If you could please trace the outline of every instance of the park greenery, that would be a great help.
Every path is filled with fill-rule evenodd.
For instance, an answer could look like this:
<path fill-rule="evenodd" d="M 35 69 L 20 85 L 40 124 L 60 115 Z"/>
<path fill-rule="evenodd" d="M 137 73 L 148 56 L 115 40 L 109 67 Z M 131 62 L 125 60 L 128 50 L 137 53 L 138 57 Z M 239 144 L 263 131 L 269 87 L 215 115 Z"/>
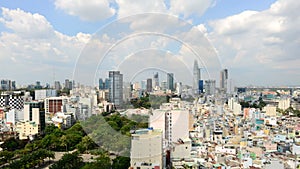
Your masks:
<path fill-rule="evenodd" d="M 82 126 L 86 132 L 97 144 L 99 146 L 107 151 L 123 156 L 129 156 L 131 135 L 129 131 L 141 128 L 147 128 L 149 123 L 141 121 L 143 120 L 138 118 L 140 117 L 135 116 L 135 120 L 136 119 L 142 120 L 139 122 L 128 119 L 126 116 L 122 116 L 118 113 L 114 113 L 106 116 L 94 116 L 85 121 L 81 123 Z"/>
<path fill-rule="evenodd" d="M 254 108 L 258 109 L 258 107 L 261 111 L 267 104 L 262 100 L 264 99 L 260 98 L 259 99 L 257 102 L 253 102 L 253 103 L 249 101 L 248 102 L 242 101 L 240 103 L 243 109 L 244 108 Z"/>
<path fill-rule="evenodd" d="M 146 94 L 145 96 L 138 98 L 133 99 L 131 100 L 131 104 L 132 104 L 134 108 L 143 108 L 150 109 L 148 108 L 158 109 L 162 103 L 166 103 L 169 102 L 170 96 L 166 95 L 167 96 L 161 96 Z"/>
<path fill-rule="evenodd" d="M 277 108 L 276 111 L 282 115 L 286 116 L 289 115 L 300 117 L 300 110 L 295 109 L 292 107 L 290 107 L 284 110 Z"/>
<path fill-rule="evenodd" d="M 62 130 L 53 125 L 46 126 L 43 135 L 39 136 L 32 141 L 27 141 L 19 140 L 13 137 L 6 140 L 0 147 L 4 150 L 0 152 L 0 168 L 21 168 L 19 169 L 35 168 L 46 164 L 46 162 L 53 163 L 55 152 L 68 152 L 72 151 L 75 153 L 67 153 L 58 161 L 49 167 L 52 169 L 61 168 L 82 168 L 86 169 L 91 168 L 128 168 L 130 163 L 129 155 L 130 145 L 130 131 L 135 129 L 148 127 L 145 117 L 138 115 L 133 115 L 131 120 L 117 113 L 113 113 L 106 116 L 96 115 L 81 123 L 76 123 L 70 128 L 66 130 Z M 92 162 L 83 162 L 82 158 L 79 154 L 88 153 L 98 155 Z M 109 155 L 113 152 L 117 157 L 112 161 Z"/>

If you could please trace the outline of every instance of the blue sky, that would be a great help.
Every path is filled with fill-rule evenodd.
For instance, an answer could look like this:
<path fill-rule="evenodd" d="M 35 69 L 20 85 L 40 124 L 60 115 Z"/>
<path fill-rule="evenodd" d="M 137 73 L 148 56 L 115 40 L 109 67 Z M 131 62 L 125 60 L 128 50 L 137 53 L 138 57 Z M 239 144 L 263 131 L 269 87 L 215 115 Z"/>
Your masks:
<path fill-rule="evenodd" d="M 156 12 L 174 15 L 193 25 L 201 30 L 217 54 L 221 63 L 221 68 L 228 68 L 231 77 L 239 85 L 298 85 L 300 81 L 292 77 L 299 76 L 299 60 L 298 54 L 299 36 L 297 26 L 300 19 L 296 12 L 300 3 L 292 0 L 209 0 L 194 1 L 190 0 L 154 0 L 150 1 L 118 0 L 89 1 L 79 0 L 74 1 L 68 0 L 45 0 L 41 1 L 33 0 L 1 0 L 0 29 L 1 33 L 0 38 L 0 66 L 8 70 L 0 73 L 0 78 L 14 79 L 20 84 L 26 84 L 33 83 L 37 80 L 50 83 L 55 79 L 62 81 L 66 78 L 72 78 L 74 67 L 78 57 L 94 33 L 113 22 L 120 22 L 118 19 L 128 16 L 145 12 Z M 146 25 L 148 30 L 156 29 L 157 25 L 162 24 L 160 19 L 154 19 L 150 17 L 138 19 L 129 23 L 125 26 L 133 32 L 143 30 Z M 101 45 L 113 45 L 114 37 L 101 34 Z M 167 48 L 173 44 L 164 39 L 156 39 L 152 43 L 164 43 Z M 181 47 L 173 50 L 180 53 Z M 12 64 L 19 68 L 8 67 Z M 125 29 L 124 27 L 113 29 Z M 124 30 L 124 34 L 129 32 Z M 55 78 L 53 76 L 55 70 Z"/>
<path fill-rule="evenodd" d="M 78 32 L 93 33 L 106 24 L 115 20 L 116 16 L 100 21 L 94 22 L 89 22 L 80 20 L 77 16 L 71 16 L 65 13 L 61 10 L 55 8 L 54 0 L 45 0 L 41 1 L 31 0 L 22 1 L 18 0 L 1 0 L 1 6 L 6 8 L 13 9 L 19 8 L 25 11 L 33 13 L 38 13 L 46 17 L 48 21 L 52 24 L 55 29 L 65 34 L 70 35 L 76 35 Z M 238 0 L 218 0 L 214 3 L 217 3 L 212 7 L 208 8 L 204 15 L 200 17 L 198 16 L 190 17 L 194 19 L 194 24 L 199 24 L 204 23 L 210 20 L 224 18 L 232 15 L 237 14 L 246 10 L 254 10 L 261 11 L 269 8 L 271 4 L 275 2 L 275 0 L 246 0 L 242 1 Z M 1 25 L 1 31 L 7 31 L 3 25 Z M 117 6 L 114 7 L 117 8 Z"/>

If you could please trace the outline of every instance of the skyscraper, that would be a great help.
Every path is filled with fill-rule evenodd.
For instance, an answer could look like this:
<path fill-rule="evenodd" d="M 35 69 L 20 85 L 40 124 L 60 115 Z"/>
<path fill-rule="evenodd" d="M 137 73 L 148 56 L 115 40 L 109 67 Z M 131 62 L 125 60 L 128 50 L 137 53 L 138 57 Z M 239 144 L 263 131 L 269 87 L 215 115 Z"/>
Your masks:
<path fill-rule="evenodd" d="M 104 90 L 105 88 L 105 84 L 102 78 L 100 78 L 99 81 L 99 90 Z"/>
<path fill-rule="evenodd" d="M 15 90 L 16 88 L 16 82 L 15 81 L 7 80 L 1 80 L 0 85 L 0 89 L 3 90 L 7 90 L 7 91 L 11 90 Z"/>
<path fill-rule="evenodd" d="M 141 83 L 141 88 L 142 90 L 146 90 L 147 89 L 146 86 L 147 83 L 146 80 L 142 80 Z"/>
<path fill-rule="evenodd" d="M 152 80 L 150 77 L 148 80 L 147 78 L 147 83 L 146 88 L 147 86 L 147 92 L 152 92 Z"/>
<path fill-rule="evenodd" d="M 221 92 L 227 93 L 225 92 L 227 92 L 227 88 L 228 74 L 228 70 L 227 69 L 223 69 L 220 73 L 220 88 Z"/>
<path fill-rule="evenodd" d="M 174 74 L 172 73 L 168 73 L 167 76 L 167 85 L 169 90 L 174 91 Z"/>
<path fill-rule="evenodd" d="M 107 78 L 106 77 L 105 82 L 104 89 L 109 89 L 110 83 L 109 79 Z"/>
<path fill-rule="evenodd" d="M 70 80 L 69 82 L 69 79 L 65 79 L 65 84 L 64 88 L 66 89 L 70 89 L 69 84 Z"/>
<path fill-rule="evenodd" d="M 159 77 L 158 72 L 154 74 L 154 79 L 153 77 L 154 83 L 154 85 L 153 85 L 155 89 L 158 85 L 159 87 Z"/>
<path fill-rule="evenodd" d="M 199 80 L 199 94 L 204 92 L 204 85 L 203 80 Z"/>
<path fill-rule="evenodd" d="M 118 107 L 119 106 L 123 103 L 123 75 L 119 72 L 121 71 L 109 71 L 109 101 L 113 103 Z"/>
<path fill-rule="evenodd" d="M 205 87 L 204 85 L 206 95 L 214 95 L 215 93 L 216 81 L 214 80 L 206 80 L 205 83 Z"/>
<path fill-rule="evenodd" d="M 193 74 L 193 88 L 194 94 L 199 94 L 199 82 L 201 79 L 201 69 L 199 68 L 197 60 L 194 61 Z"/>
<path fill-rule="evenodd" d="M 59 81 L 55 81 L 54 88 L 57 90 L 61 90 L 61 86 Z"/>
<path fill-rule="evenodd" d="M 25 102 L 24 105 L 24 121 L 34 121 L 38 126 L 39 124 L 39 130 L 42 131 L 44 130 L 46 125 L 45 120 L 45 115 L 44 102 L 42 101 L 34 101 L 32 102 Z"/>

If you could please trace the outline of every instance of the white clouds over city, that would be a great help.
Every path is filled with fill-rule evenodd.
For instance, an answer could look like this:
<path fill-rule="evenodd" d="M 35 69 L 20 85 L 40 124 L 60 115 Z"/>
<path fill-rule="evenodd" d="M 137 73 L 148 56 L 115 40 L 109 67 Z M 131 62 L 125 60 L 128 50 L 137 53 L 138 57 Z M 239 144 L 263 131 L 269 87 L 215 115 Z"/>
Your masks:
<path fill-rule="evenodd" d="M 300 40 L 300 18 L 298 14 L 298 9 L 300 9 L 300 2 L 293 0 L 278 0 L 267 9 L 261 11 L 247 10 L 228 16 L 222 18 L 203 21 L 199 24 L 195 25 L 211 43 L 219 55 L 223 66 L 233 70 L 232 74 L 233 78 L 239 78 L 244 76 L 244 73 L 248 73 L 249 77 L 253 79 L 257 75 L 251 75 L 248 71 L 254 69 L 264 71 L 271 77 L 277 75 L 280 70 L 283 76 L 285 72 L 289 72 L 290 76 L 284 78 L 288 78 L 292 76 L 299 75 L 298 65 L 300 64 L 299 52 Z M 72 67 L 85 46 L 93 35 L 93 32 L 82 33 L 86 30 L 72 35 L 67 35 L 59 31 L 49 19 L 46 15 L 18 8 L 12 9 L 4 7 L 1 10 L 0 22 L 5 29 L 1 31 L 0 40 L 0 61 L 23 65 L 30 63 L 32 66 L 37 65 L 44 65 L 45 70 L 53 65 L 63 68 L 61 70 L 72 72 Z M 55 0 L 53 5 L 55 11 L 59 11 L 76 18 L 83 24 L 90 24 L 109 20 L 107 23 L 113 20 L 137 14 L 148 13 L 157 13 L 170 14 L 181 19 L 176 20 L 163 18 L 158 15 L 146 15 L 135 20 L 128 20 L 128 27 L 123 27 L 118 29 L 131 29 L 127 31 L 136 32 L 151 31 L 174 34 L 177 32 L 180 38 L 190 41 L 194 41 L 198 37 L 185 37 L 184 31 L 188 32 L 193 30 L 177 30 L 178 26 L 183 23 L 178 20 L 186 20 L 190 23 L 199 23 L 199 20 L 205 12 L 216 5 L 217 1 L 213 0 L 192 1 L 172 0 L 167 1 L 163 0 L 146 1 L 142 0 L 135 1 L 131 0 L 127 1 L 123 0 L 93 0 L 89 1 L 77 0 L 73 1 L 69 0 Z M 160 38 L 151 43 L 139 40 L 135 45 L 151 44 L 155 46 L 172 46 L 172 41 L 165 38 Z M 114 44 L 114 37 L 108 34 L 102 37 L 99 47 Z M 178 52 L 182 54 L 184 47 Z M 243 72 L 244 67 L 248 72 Z M 124 49 L 129 46 L 125 45 Z M 7 70 L 11 69 L 7 66 Z"/>
<path fill-rule="evenodd" d="M 246 11 L 239 14 L 218 20 L 210 21 L 208 25 L 213 29 L 209 34 L 209 37 L 219 52 L 225 66 L 239 69 L 246 68 L 251 68 L 260 70 L 269 77 L 275 77 L 274 72 L 283 73 L 288 70 L 295 69 L 300 65 L 300 59 L 298 55 L 300 43 L 299 31 L 300 18 L 296 11 L 300 8 L 300 3 L 292 0 L 279 0 L 268 9 L 260 12 L 256 11 Z M 289 71 L 289 74 L 293 72 L 293 76 L 298 75 L 298 72 Z M 290 64 L 292 62 L 295 64 Z"/>

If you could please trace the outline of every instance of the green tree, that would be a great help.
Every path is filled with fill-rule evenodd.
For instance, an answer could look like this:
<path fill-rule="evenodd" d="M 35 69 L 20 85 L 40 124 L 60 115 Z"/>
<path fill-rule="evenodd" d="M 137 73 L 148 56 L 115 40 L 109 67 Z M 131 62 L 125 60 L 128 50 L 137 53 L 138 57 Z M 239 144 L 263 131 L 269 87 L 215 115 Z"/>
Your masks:
<path fill-rule="evenodd" d="M 44 132 L 46 136 L 47 135 L 51 134 L 57 129 L 59 129 L 53 124 L 49 124 L 51 125 L 47 125 Z"/>
<path fill-rule="evenodd" d="M 55 163 L 51 166 L 50 165 L 50 169 L 79 169 L 84 165 L 82 157 L 80 157 L 78 153 L 71 153 L 73 154 L 68 153 L 66 154 L 64 154 L 62 158 L 57 162 Z"/>
<path fill-rule="evenodd" d="M 83 153 L 88 150 L 95 148 L 97 146 L 94 142 L 89 136 L 84 136 L 86 137 L 83 137 L 81 142 L 76 146 L 79 152 Z"/>
<path fill-rule="evenodd" d="M 130 158 L 128 157 L 119 156 L 117 157 L 113 160 L 112 169 L 128 169 L 130 166 Z"/>
<path fill-rule="evenodd" d="M 60 145 L 64 147 L 65 147 L 65 151 L 68 151 L 68 140 L 66 136 L 67 135 L 63 135 L 60 139 L 61 143 Z"/>
<path fill-rule="evenodd" d="M 111 169 L 111 163 L 110 158 L 106 155 L 102 154 L 104 155 L 99 156 L 101 157 L 96 158 L 96 161 L 91 163 L 86 164 L 82 169 L 93 169 L 97 168 L 106 169 Z"/>
<path fill-rule="evenodd" d="M 1 146 L 2 149 L 3 147 L 3 150 L 14 151 L 18 149 L 20 149 L 24 148 L 25 144 L 26 146 L 25 142 L 18 140 L 13 137 L 10 138 L 5 141 L 4 142 Z"/>
<path fill-rule="evenodd" d="M 4 164 L 11 161 L 14 156 L 14 152 L 12 152 L 5 150 L 6 151 L 1 151 L 0 154 L 0 164 Z"/>

